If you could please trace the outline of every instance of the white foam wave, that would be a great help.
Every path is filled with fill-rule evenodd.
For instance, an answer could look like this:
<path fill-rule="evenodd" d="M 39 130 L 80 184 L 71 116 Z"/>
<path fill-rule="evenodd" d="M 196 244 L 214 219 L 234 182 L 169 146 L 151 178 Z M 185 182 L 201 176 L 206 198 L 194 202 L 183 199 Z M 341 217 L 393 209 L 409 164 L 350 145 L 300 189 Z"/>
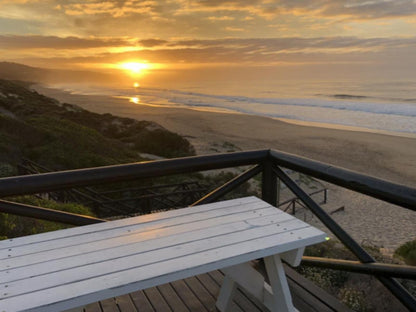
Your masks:
<path fill-rule="evenodd" d="M 136 92 L 146 101 L 163 105 L 175 105 L 192 107 L 219 108 L 245 113 L 273 117 L 343 125 L 390 131 L 416 133 L 416 103 L 390 102 L 371 102 L 359 100 L 334 99 L 330 100 L 322 98 L 267 98 L 223 95 L 218 95 L 163 89 L 141 88 Z"/>

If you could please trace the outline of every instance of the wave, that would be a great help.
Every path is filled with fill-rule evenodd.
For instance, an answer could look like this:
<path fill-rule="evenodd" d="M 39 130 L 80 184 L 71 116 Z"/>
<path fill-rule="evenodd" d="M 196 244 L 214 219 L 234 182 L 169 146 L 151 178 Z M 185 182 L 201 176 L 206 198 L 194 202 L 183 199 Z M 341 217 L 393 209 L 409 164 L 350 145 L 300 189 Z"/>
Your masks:
<path fill-rule="evenodd" d="M 334 99 L 361 100 L 372 100 L 386 102 L 391 102 L 395 103 L 399 102 L 406 102 L 415 103 L 416 105 L 416 98 L 408 98 L 392 97 L 370 96 L 359 95 L 349 94 L 315 94 L 315 96 L 323 97 L 336 98 Z"/>
<path fill-rule="evenodd" d="M 359 95 L 342 94 L 335 94 L 330 96 L 337 99 L 364 99 L 371 98 L 371 97 Z"/>
<path fill-rule="evenodd" d="M 225 109 L 229 109 L 244 113 L 262 114 L 273 117 L 282 117 L 279 111 L 279 106 L 315 107 L 346 111 L 366 112 L 374 114 L 393 115 L 411 117 L 416 117 L 416 102 L 409 99 L 405 100 L 381 101 L 381 98 L 367 96 L 344 94 L 336 94 L 332 95 L 333 100 L 329 100 L 321 97 L 311 98 L 266 98 L 227 95 L 219 95 L 168 89 L 144 88 L 137 90 L 139 94 L 144 96 L 148 95 L 166 99 L 169 103 L 190 106 L 194 106 L 217 107 Z M 263 108 L 262 113 L 258 110 L 260 105 L 269 107 Z M 373 99 L 379 99 L 379 101 L 369 101 Z"/>

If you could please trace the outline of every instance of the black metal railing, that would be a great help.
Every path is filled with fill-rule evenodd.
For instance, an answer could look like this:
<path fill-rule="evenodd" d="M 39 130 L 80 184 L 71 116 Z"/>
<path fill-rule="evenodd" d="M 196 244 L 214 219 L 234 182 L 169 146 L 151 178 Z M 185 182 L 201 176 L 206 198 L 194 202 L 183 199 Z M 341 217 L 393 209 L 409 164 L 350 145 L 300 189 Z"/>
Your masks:
<path fill-rule="evenodd" d="M 335 236 L 357 257 L 359 261 L 353 261 L 308 257 L 304 257 L 302 264 L 369 274 L 378 278 L 390 291 L 395 296 L 411 311 L 416 311 L 416 300 L 394 277 L 416 279 L 416 268 L 408 266 L 401 266 L 379 263 L 345 231 L 281 168 L 287 168 L 342 187 L 412 210 L 416 210 L 416 189 L 411 188 L 319 162 L 274 150 L 273 149 L 181 158 L 175 159 L 93 168 L 5 178 L 0 179 L 0 198 L 9 196 L 39 193 L 67 189 L 67 188 L 125 181 L 141 178 L 150 178 L 209 170 L 245 166 L 254 166 L 227 183 L 211 192 L 192 205 L 214 202 L 260 173 L 262 174 L 262 199 L 273 205 L 277 206 L 277 183 L 278 179 L 287 186 L 304 205 L 310 209 Z M 77 225 L 104 222 L 106 220 L 61 212 L 0 200 L 0 212 L 9 213 Z"/>

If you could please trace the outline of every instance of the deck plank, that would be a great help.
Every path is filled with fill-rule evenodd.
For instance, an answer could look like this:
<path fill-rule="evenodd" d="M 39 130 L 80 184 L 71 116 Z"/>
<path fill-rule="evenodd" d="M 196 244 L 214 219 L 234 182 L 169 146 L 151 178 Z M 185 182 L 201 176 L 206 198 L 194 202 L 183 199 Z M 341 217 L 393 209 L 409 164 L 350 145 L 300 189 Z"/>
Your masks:
<path fill-rule="evenodd" d="M 351 310 L 336 298 L 325 291 L 312 282 L 296 272 L 294 269 L 286 265 L 285 266 L 285 271 L 288 279 L 289 287 L 291 288 L 292 294 L 294 298 L 294 303 L 298 302 L 299 306 L 304 305 L 302 306 L 314 307 L 317 309 L 312 311 L 330 311 L 351 312 Z"/>
<path fill-rule="evenodd" d="M 131 298 L 128 294 L 117 297 L 116 298 L 116 302 L 121 312 L 122 311 L 126 311 L 137 312 L 137 310 Z"/>
<path fill-rule="evenodd" d="M 158 286 L 157 287 L 164 298 L 174 312 L 188 312 L 189 310 L 181 299 L 173 288 L 171 284 L 166 284 Z"/>
<path fill-rule="evenodd" d="M 194 293 L 199 299 L 204 306 L 208 311 L 215 311 L 215 309 L 216 297 L 213 297 L 201 283 L 196 277 L 192 277 L 185 279 L 185 282 L 188 286 Z"/>
<path fill-rule="evenodd" d="M 116 302 L 115 298 L 111 298 L 104 300 L 99 303 L 101 303 L 101 307 L 103 312 L 120 312 L 120 311 Z"/>
<path fill-rule="evenodd" d="M 85 306 L 84 311 L 87 312 L 102 312 L 102 310 L 99 302 L 94 302 L 96 303 L 87 304 L 89 305 Z"/>
<path fill-rule="evenodd" d="M 146 294 L 142 291 L 137 291 L 129 295 L 138 312 L 146 312 L 173 311 L 177 312 L 188 311 L 200 311 L 219 312 L 215 307 L 216 299 L 218 295 L 223 276 L 220 271 L 214 271 L 172 283 L 166 284 L 145 290 Z M 326 293 L 322 295 L 324 291 L 320 289 L 320 292 L 323 298 L 316 298 L 316 293 L 309 293 L 310 285 L 305 288 L 299 282 L 305 280 L 294 271 L 287 267 L 290 275 L 288 278 L 289 286 L 292 291 L 293 300 L 297 309 L 301 312 L 340 311 L 349 311 L 340 303 L 328 307 L 327 302 L 323 302 L 322 299 L 333 301 L 337 301 L 335 298 Z M 238 289 L 232 308 L 232 312 L 238 312 L 269 311 L 263 305 L 240 289 Z M 89 305 L 85 312 L 102 312 L 99 305 Z M 125 312 L 135 311 L 125 307 L 119 305 L 120 311 Z M 105 304 L 110 305 L 111 301 Z M 293 282 L 295 278 L 297 282 Z M 94 309 L 98 306 L 98 310 Z"/>
<path fill-rule="evenodd" d="M 219 294 L 219 287 L 217 283 L 207 274 L 209 273 L 204 273 L 206 274 L 201 274 L 195 277 L 201 282 L 201 283 L 213 298 L 217 298 Z"/>
<path fill-rule="evenodd" d="M 172 311 L 168 304 L 163 297 L 159 291 L 156 287 L 152 287 L 152 288 L 145 289 L 144 292 L 146 296 L 152 304 L 156 312 L 165 312 Z"/>
<path fill-rule="evenodd" d="M 136 291 L 132 293 L 131 292 L 130 296 L 134 304 L 137 308 L 139 312 L 153 312 L 155 311 L 151 303 L 143 291 Z M 121 311 L 124 312 L 129 312 L 127 311 Z"/>
<path fill-rule="evenodd" d="M 185 283 L 182 279 L 171 283 L 172 286 L 175 290 L 178 295 L 186 305 L 187 307 L 191 312 L 208 311 L 201 302 L 195 295 L 191 290 Z"/>

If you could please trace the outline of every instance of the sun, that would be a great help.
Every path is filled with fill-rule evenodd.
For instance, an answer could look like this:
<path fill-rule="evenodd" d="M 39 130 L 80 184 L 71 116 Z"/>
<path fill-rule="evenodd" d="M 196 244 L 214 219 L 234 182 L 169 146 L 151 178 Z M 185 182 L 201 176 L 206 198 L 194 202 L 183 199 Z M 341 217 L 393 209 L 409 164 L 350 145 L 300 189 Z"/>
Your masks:
<path fill-rule="evenodd" d="M 119 64 L 119 68 L 129 71 L 129 72 L 135 74 L 139 74 L 141 71 L 152 68 L 150 67 L 152 66 L 148 63 L 140 62 L 127 62 Z"/>

